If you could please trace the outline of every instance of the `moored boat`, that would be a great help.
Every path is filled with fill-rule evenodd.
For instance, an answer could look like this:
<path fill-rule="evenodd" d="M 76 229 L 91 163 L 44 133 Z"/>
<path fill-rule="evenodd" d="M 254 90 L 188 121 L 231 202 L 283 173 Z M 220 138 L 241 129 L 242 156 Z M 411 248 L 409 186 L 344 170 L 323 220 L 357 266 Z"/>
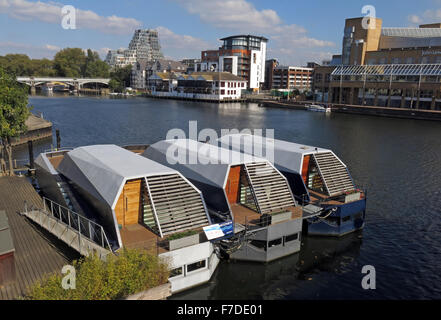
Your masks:
<path fill-rule="evenodd" d="M 362 229 L 365 224 L 366 200 L 366 192 L 356 187 L 347 167 L 331 150 L 308 146 L 280 140 L 243 134 L 224 135 L 217 141 L 221 146 L 244 152 L 252 153 L 266 151 L 265 157 L 271 156 L 274 165 L 288 180 L 292 190 L 299 202 L 305 205 L 312 205 L 322 208 L 323 215 L 307 219 L 306 232 L 311 235 L 340 236 Z"/>
<path fill-rule="evenodd" d="M 150 250 L 168 261 L 171 269 L 170 279 L 172 294 L 209 281 L 219 262 L 212 243 L 205 236 L 202 228 L 212 224 L 204 200 L 199 190 L 181 174 L 174 170 L 115 145 L 93 145 L 70 150 L 42 153 L 36 160 L 36 170 L 41 190 L 47 196 L 63 205 L 75 204 L 71 208 L 103 227 L 113 251 L 117 251 L 123 248 L 130 248 Z"/>
<path fill-rule="evenodd" d="M 274 167 L 267 160 L 242 153 L 191 140 L 179 139 L 161 141 L 151 145 L 143 152 L 143 156 L 179 171 L 194 184 L 202 193 L 212 216 L 220 221 L 234 220 L 236 239 L 230 239 L 222 243 L 224 251 L 228 254 L 231 259 L 265 262 L 271 261 L 300 251 L 303 212 L 301 207 L 296 204 L 286 178 Z M 185 156 L 177 161 L 170 161 L 170 155 L 172 151 Z"/>
<path fill-rule="evenodd" d="M 307 110 L 315 112 L 320 112 L 329 113 L 333 110 L 331 108 L 326 106 L 318 105 L 312 104 L 314 105 L 308 105 L 306 106 Z"/>

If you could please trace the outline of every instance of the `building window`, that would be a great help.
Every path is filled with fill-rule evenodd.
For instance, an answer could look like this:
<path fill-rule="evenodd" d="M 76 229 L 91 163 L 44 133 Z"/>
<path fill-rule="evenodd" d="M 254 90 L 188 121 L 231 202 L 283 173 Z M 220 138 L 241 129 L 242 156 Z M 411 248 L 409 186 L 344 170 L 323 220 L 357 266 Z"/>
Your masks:
<path fill-rule="evenodd" d="M 225 82 L 223 80 L 221 83 L 221 87 L 225 87 Z"/>
<path fill-rule="evenodd" d="M 173 269 L 170 271 L 170 275 L 169 278 L 171 278 L 183 275 L 183 268 L 181 265 L 181 267 Z"/>
<path fill-rule="evenodd" d="M 266 241 L 258 240 L 253 240 L 249 243 L 253 246 L 259 249 L 262 249 L 266 251 L 267 249 L 267 243 Z"/>
<path fill-rule="evenodd" d="M 197 270 L 202 269 L 206 267 L 206 260 L 203 260 L 187 265 L 187 273 L 192 272 Z"/>
<path fill-rule="evenodd" d="M 221 95 L 225 95 L 225 90 L 223 89 L 221 89 Z"/>
<path fill-rule="evenodd" d="M 280 239 L 276 239 L 268 242 L 268 248 L 269 248 L 283 244 L 282 243 L 282 238 L 278 238 Z"/>
<path fill-rule="evenodd" d="M 285 243 L 297 240 L 298 238 L 299 240 L 299 234 L 297 233 L 295 234 L 289 235 L 285 237 Z"/>

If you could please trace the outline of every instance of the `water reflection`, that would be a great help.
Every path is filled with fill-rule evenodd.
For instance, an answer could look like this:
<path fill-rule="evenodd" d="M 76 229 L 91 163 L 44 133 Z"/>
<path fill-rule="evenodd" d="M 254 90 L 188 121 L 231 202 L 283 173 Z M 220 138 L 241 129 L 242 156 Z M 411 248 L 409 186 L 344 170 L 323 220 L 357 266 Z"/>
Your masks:
<path fill-rule="evenodd" d="M 301 295 L 305 283 L 311 281 L 316 274 L 322 272 L 329 272 L 340 274 L 347 272 L 360 253 L 360 249 L 362 242 L 360 232 L 341 238 L 330 238 L 304 237 L 300 253 L 289 256 L 267 264 L 230 261 L 222 262 L 210 282 L 204 286 L 175 295 L 170 299 L 217 299 L 282 299 L 289 295 Z"/>

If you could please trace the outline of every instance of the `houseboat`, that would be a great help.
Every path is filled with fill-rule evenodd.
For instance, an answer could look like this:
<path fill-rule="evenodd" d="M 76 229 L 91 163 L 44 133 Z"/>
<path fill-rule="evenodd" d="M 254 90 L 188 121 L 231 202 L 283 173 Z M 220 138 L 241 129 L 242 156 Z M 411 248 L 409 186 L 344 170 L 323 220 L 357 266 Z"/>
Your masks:
<path fill-rule="evenodd" d="M 234 221 L 235 240 L 228 240 L 221 246 L 231 259 L 252 261 L 267 262 L 298 252 L 300 248 L 303 212 L 301 207 L 297 206 L 287 180 L 271 163 L 264 159 L 214 146 L 210 144 L 184 139 L 160 141 L 148 147 L 143 153 L 144 157 L 175 169 L 180 172 L 194 184 L 202 193 L 210 213 L 214 219 L 221 221 Z M 175 161 L 171 158 L 171 154 L 177 154 L 179 159 Z"/>
<path fill-rule="evenodd" d="M 68 207 L 103 227 L 113 251 L 117 251 L 123 248 L 134 248 L 150 250 L 167 261 L 171 269 L 170 281 L 172 294 L 209 281 L 219 262 L 212 243 L 204 236 L 203 227 L 209 226 L 211 222 L 202 193 L 179 172 L 115 145 L 92 145 L 69 150 L 41 153 L 36 160 L 36 175 L 43 194 L 52 200 Z"/>
<path fill-rule="evenodd" d="M 365 223 L 366 201 L 366 193 L 356 187 L 347 167 L 331 150 L 298 144 L 285 141 L 244 134 L 225 135 L 218 139 L 217 143 L 226 148 L 251 154 L 261 155 L 266 150 L 265 158 L 271 157 L 275 167 L 288 179 L 291 189 L 298 200 L 304 204 L 310 204 L 322 208 L 323 213 L 319 216 L 306 219 L 305 231 L 310 235 L 341 236 L 363 228 Z M 267 151 L 272 151 L 270 155 Z"/>

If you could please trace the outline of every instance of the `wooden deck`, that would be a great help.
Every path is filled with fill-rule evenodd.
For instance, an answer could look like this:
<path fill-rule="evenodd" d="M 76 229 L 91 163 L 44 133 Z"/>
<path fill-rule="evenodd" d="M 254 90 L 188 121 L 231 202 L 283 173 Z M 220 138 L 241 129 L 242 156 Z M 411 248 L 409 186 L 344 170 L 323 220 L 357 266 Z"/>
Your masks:
<path fill-rule="evenodd" d="M 28 287 L 32 285 L 35 281 L 43 278 L 48 274 L 56 272 L 61 272 L 63 266 L 72 262 L 72 260 L 80 258 L 79 254 L 49 233 L 19 214 L 24 209 L 24 201 L 26 200 L 29 206 L 32 205 L 42 208 L 42 199 L 25 177 L 0 177 L 0 209 L 6 211 L 15 248 L 16 282 L 0 288 L 0 300 L 8 300 L 15 299 L 26 294 Z"/>
<path fill-rule="evenodd" d="M 258 225 L 260 222 L 260 218 L 262 216 L 258 213 L 240 204 L 230 204 L 232 213 L 233 213 L 235 223 L 238 223 L 243 225 L 248 224 Z"/>
<path fill-rule="evenodd" d="M 123 227 L 120 231 L 121 239 L 124 247 L 132 249 L 143 249 L 149 251 L 153 251 L 153 253 L 158 254 L 165 252 L 167 252 L 167 250 L 161 246 L 158 246 L 158 241 L 164 240 L 145 227 L 139 224 L 134 224 Z"/>
<path fill-rule="evenodd" d="M 341 205 L 345 203 L 333 200 L 326 200 L 330 198 L 328 195 L 325 195 L 314 191 L 310 189 L 308 189 L 310 196 L 312 202 L 318 201 L 322 201 L 323 204 L 334 205 Z"/>
<path fill-rule="evenodd" d="M 233 213 L 235 222 L 243 225 L 247 224 L 256 225 L 260 225 L 260 219 L 261 215 L 258 213 L 242 205 L 238 204 L 231 204 L 231 209 Z M 296 207 L 292 206 L 285 209 L 292 212 L 291 220 L 302 218 L 303 212 L 301 207 Z"/>

